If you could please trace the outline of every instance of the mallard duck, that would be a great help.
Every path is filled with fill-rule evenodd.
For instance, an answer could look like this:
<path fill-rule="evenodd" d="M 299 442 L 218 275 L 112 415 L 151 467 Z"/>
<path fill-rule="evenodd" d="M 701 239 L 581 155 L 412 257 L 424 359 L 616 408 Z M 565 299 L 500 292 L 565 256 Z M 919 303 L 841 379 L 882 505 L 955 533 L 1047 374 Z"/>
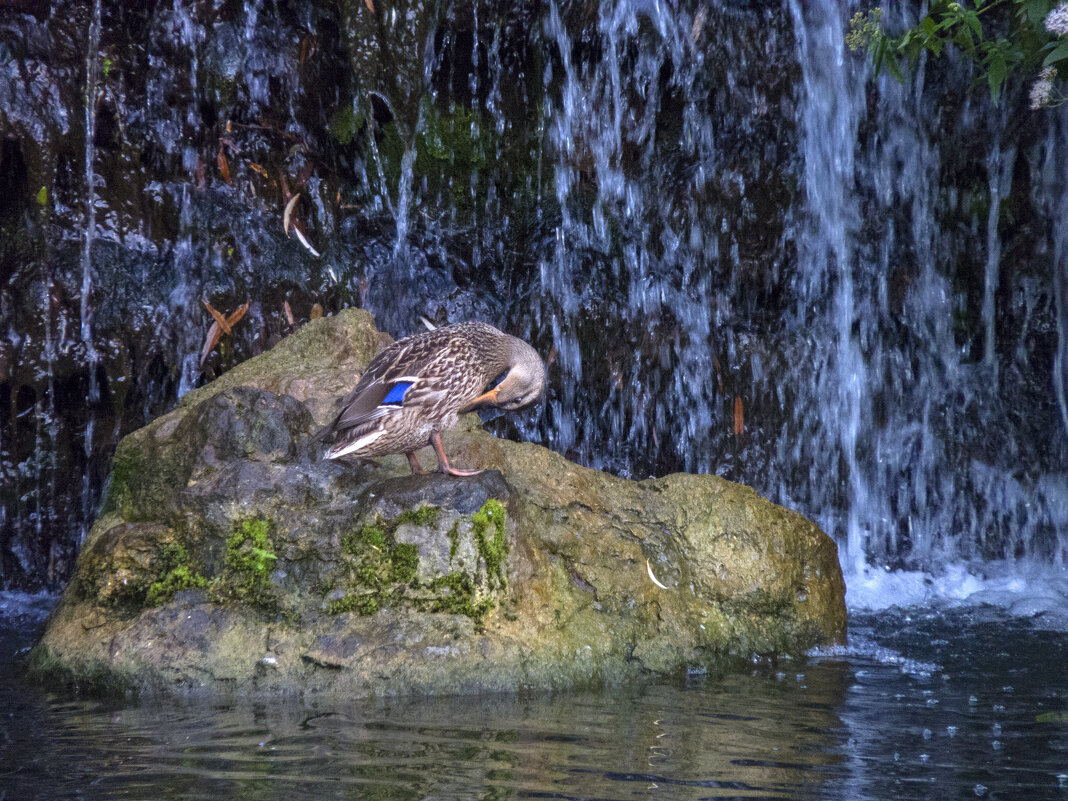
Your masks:
<path fill-rule="evenodd" d="M 414 451 L 430 444 L 436 452 L 439 471 L 456 476 L 474 475 L 483 471 L 452 468 L 441 445 L 440 432 L 457 423 L 458 415 L 485 403 L 511 411 L 539 399 L 545 385 L 545 366 L 536 351 L 527 343 L 482 322 L 463 322 L 416 334 L 394 342 L 375 357 L 344 402 L 335 420 L 315 436 L 329 443 L 323 458 L 368 457 L 405 452 L 413 474 L 423 473 Z"/>

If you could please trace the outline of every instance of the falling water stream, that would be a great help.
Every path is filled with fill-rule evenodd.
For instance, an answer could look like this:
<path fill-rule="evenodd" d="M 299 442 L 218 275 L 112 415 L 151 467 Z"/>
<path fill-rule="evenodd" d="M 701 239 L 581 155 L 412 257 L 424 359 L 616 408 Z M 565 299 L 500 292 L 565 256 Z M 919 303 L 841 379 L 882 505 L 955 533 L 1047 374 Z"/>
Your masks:
<path fill-rule="evenodd" d="M 713 472 L 743 482 L 815 519 L 838 540 L 854 598 L 884 592 L 888 577 L 945 576 L 952 565 L 972 577 L 1064 570 L 1068 552 L 1068 221 L 1068 126 L 1065 109 L 1030 112 L 1020 83 L 997 108 L 969 88 L 967 64 L 921 60 L 903 84 L 881 75 L 843 45 L 849 10 L 834 2 L 671 4 L 642 0 L 516 7 L 386 4 L 377 18 L 351 8 L 338 17 L 312 3 L 202 7 L 175 0 L 150 10 L 118 9 L 98 0 L 69 14 L 13 10 L 4 19 L 5 226 L 2 376 L 0 563 L 5 587 L 60 586 L 92 518 L 116 439 L 165 410 L 178 396 L 292 331 L 282 304 L 305 320 L 313 309 L 365 305 L 394 336 L 411 333 L 424 315 L 435 323 L 480 316 L 525 336 L 547 355 L 551 384 L 542 418 L 490 421 L 497 433 L 539 441 L 582 463 L 635 477 L 681 470 Z M 248 317 L 201 360 L 209 301 L 228 312 L 250 299 Z M 890 4 L 889 24 L 905 24 L 911 9 Z M 281 227 L 287 205 L 306 244 Z M 84 180 L 77 180 L 69 142 L 78 142 Z M 131 35 L 152 47 L 124 50 Z"/>

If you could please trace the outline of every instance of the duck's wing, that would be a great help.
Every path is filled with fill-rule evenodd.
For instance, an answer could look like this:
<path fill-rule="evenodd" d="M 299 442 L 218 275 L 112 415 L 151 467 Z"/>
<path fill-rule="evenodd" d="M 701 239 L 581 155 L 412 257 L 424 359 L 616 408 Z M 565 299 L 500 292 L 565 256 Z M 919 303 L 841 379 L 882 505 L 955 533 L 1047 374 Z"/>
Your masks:
<path fill-rule="evenodd" d="M 449 404 L 457 391 L 465 384 L 462 365 L 471 362 L 473 355 L 467 342 L 462 339 L 438 337 L 426 334 L 396 343 L 374 359 L 343 403 L 336 419 L 330 428 L 330 432 L 340 432 L 358 428 L 401 409 L 419 407 L 430 411 Z"/>

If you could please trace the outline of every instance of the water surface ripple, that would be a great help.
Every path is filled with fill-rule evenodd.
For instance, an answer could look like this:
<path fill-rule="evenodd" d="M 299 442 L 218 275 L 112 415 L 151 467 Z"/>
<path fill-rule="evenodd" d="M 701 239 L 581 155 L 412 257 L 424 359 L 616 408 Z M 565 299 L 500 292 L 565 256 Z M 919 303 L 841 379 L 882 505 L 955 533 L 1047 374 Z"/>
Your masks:
<path fill-rule="evenodd" d="M 697 799 L 1068 798 L 1068 731 L 1065 726 L 1068 650 L 1063 633 L 986 609 L 893 611 L 853 618 L 850 645 L 801 660 L 755 665 L 749 675 L 695 676 L 642 688 L 528 696 L 287 702 L 130 701 L 79 698 L 26 685 L 13 671 L 11 656 L 32 638 L 27 629 L 4 629 L 0 667 L 0 799 L 160 798 L 208 800 L 322 798 L 381 799 Z"/>

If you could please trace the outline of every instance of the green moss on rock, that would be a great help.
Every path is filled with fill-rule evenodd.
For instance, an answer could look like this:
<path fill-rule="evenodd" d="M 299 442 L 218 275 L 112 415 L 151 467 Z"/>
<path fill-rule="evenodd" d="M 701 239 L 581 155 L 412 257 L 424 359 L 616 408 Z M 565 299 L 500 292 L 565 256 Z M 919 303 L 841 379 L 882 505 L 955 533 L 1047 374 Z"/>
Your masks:
<path fill-rule="evenodd" d="M 397 542 L 395 535 L 397 528 L 404 523 L 426 525 L 435 521 L 440 510 L 436 507 L 425 505 L 415 510 L 407 510 L 396 518 L 388 521 L 379 520 L 344 534 L 341 539 L 341 551 L 350 561 L 350 578 L 341 584 L 349 591 L 341 598 L 328 601 L 325 609 L 330 615 L 354 611 L 364 615 L 372 615 L 381 608 L 402 598 L 406 586 L 415 582 L 419 561 L 418 550 L 415 545 Z"/>
<path fill-rule="evenodd" d="M 226 542 L 225 571 L 211 586 L 212 597 L 219 602 L 235 602 L 242 603 L 268 611 L 277 611 L 279 604 L 268 582 L 278 557 L 273 551 L 270 536 L 271 522 L 263 518 L 249 518 L 235 524 Z"/>
<path fill-rule="evenodd" d="M 391 554 L 391 578 L 394 582 L 411 583 L 415 578 L 419 560 L 417 547 L 412 544 L 396 543 Z"/>
<path fill-rule="evenodd" d="M 361 615 L 374 615 L 381 607 L 381 597 L 377 592 L 365 593 L 351 592 L 341 598 L 333 600 L 328 603 L 326 610 L 328 614 L 335 615 L 350 612 L 356 612 Z"/>
<path fill-rule="evenodd" d="M 482 629 L 485 616 L 493 606 L 493 600 L 490 596 L 480 597 L 479 590 L 476 582 L 467 571 L 457 571 L 442 576 L 432 582 L 430 588 L 439 594 L 430 606 L 430 611 L 467 616 L 474 621 L 478 630 Z"/>
<path fill-rule="evenodd" d="M 506 562 L 509 550 L 506 534 L 506 512 L 502 502 L 491 498 L 474 515 L 457 517 L 445 534 L 449 542 L 449 572 L 434 578 L 419 574 L 419 545 L 398 541 L 397 534 L 402 525 L 427 529 L 428 543 L 442 534 L 434 529 L 439 523 L 442 509 L 429 503 L 406 510 L 391 519 L 379 518 L 347 533 L 341 537 L 341 551 L 350 562 L 348 576 L 331 583 L 331 587 L 345 590 L 343 597 L 326 600 L 325 610 L 332 614 L 352 612 L 368 615 L 390 606 L 404 606 L 426 612 L 462 615 L 471 618 L 481 630 L 485 617 L 496 604 L 495 592 L 507 587 Z M 454 564 L 467 531 L 473 541 L 472 565 Z"/>
<path fill-rule="evenodd" d="M 424 527 L 429 527 L 434 525 L 440 516 L 441 508 L 430 504 L 425 504 L 413 509 L 404 510 L 394 521 L 394 527 L 399 527 L 400 525 L 409 524 Z"/>
<path fill-rule="evenodd" d="M 504 569 L 505 560 L 509 552 L 509 547 L 505 533 L 505 510 L 500 501 L 491 498 L 471 517 L 472 532 L 476 542 L 479 554 L 485 565 L 487 580 L 492 588 L 502 589 L 507 586 L 507 579 Z"/>
<path fill-rule="evenodd" d="M 148 586 L 144 602 L 146 606 L 158 606 L 170 600 L 177 591 L 208 587 L 208 580 L 192 566 L 188 549 L 178 542 L 173 542 L 162 545 L 160 555 L 161 569 L 159 578 Z"/>
<path fill-rule="evenodd" d="M 328 133 L 341 145 L 348 145 L 355 139 L 357 134 L 364 125 L 365 121 L 364 114 L 355 112 L 350 102 L 336 109 L 327 126 Z"/>

